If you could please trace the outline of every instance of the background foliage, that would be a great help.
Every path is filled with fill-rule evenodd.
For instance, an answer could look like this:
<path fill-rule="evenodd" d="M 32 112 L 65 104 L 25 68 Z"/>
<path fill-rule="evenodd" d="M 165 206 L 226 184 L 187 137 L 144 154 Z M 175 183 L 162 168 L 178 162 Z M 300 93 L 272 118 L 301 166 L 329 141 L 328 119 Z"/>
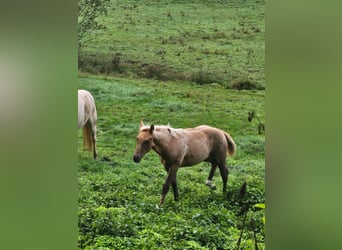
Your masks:
<path fill-rule="evenodd" d="M 97 18 L 98 17 L 102 15 L 106 15 L 107 13 L 107 6 L 110 1 L 111 0 L 78 0 L 78 39 L 79 51 L 84 41 L 87 37 L 90 32 L 99 29 L 103 28 L 103 26 L 98 23 Z"/>

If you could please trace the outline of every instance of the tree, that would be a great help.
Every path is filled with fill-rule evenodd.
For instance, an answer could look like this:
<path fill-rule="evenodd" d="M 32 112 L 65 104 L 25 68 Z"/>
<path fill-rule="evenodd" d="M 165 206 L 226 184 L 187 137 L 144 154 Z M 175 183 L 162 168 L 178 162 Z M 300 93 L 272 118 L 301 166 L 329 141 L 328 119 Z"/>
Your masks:
<path fill-rule="evenodd" d="M 79 0 L 78 3 L 78 45 L 79 49 L 83 44 L 84 40 L 89 32 L 90 31 L 98 29 L 102 27 L 97 21 L 97 17 L 101 15 L 106 15 L 107 13 L 107 7 L 110 0 Z"/>

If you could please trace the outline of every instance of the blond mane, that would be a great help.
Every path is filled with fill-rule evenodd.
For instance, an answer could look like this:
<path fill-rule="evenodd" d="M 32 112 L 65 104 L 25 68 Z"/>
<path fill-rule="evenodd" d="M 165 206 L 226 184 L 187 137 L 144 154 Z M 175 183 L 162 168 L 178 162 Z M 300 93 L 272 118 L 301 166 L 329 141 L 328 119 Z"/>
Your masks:
<path fill-rule="evenodd" d="M 179 128 L 174 128 L 170 126 L 170 124 L 166 125 L 154 125 L 155 129 L 155 132 L 160 132 L 167 131 L 168 131 L 171 136 L 175 136 L 180 133 L 178 132 L 183 129 Z M 150 129 L 150 125 L 145 125 L 140 128 L 140 132 L 145 131 L 149 131 Z M 157 133 L 156 136 L 158 136 Z M 162 134 L 160 133 L 158 133 L 158 134 Z"/>

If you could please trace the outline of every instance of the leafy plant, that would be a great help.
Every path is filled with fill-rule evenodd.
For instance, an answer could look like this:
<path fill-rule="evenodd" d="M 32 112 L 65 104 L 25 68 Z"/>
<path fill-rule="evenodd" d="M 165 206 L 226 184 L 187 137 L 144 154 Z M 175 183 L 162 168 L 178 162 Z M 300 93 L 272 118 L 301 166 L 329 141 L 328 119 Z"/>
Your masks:
<path fill-rule="evenodd" d="M 255 111 L 251 111 L 249 112 L 248 113 L 248 121 L 250 122 L 254 119 L 252 118 L 256 118 L 258 121 L 258 133 L 260 134 L 264 132 L 265 132 L 265 124 L 261 122 Z"/>
<path fill-rule="evenodd" d="M 107 6 L 110 1 L 111 0 L 78 0 L 78 38 L 79 48 L 80 48 L 86 36 L 90 31 L 103 28 L 104 26 L 99 23 L 97 19 L 100 15 L 104 15 L 107 14 Z"/>
<path fill-rule="evenodd" d="M 251 204 L 247 197 L 248 195 L 247 188 L 247 184 L 248 183 L 244 182 L 240 190 L 240 192 L 239 196 L 241 209 L 239 213 L 239 216 L 243 216 L 241 228 L 240 230 L 240 234 L 236 244 L 236 248 L 234 248 L 238 250 L 242 248 L 240 246 L 243 238 L 244 232 L 247 229 L 251 230 L 253 235 L 254 247 L 252 247 L 256 250 L 259 250 L 257 234 L 259 233 L 264 234 L 264 230 L 260 228 L 260 224 L 259 213 L 252 213 L 249 211 L 254 209 L 254 210 L 259 208 L 263 209 L 265 208 L 265 204 L 263 203 L 259 203 L 252 205 Z M 262 217 L 262 221 L 265 225 L 265 216 Z M 247 242 L 251 243 L 250 239 L 247 239 Z"/>

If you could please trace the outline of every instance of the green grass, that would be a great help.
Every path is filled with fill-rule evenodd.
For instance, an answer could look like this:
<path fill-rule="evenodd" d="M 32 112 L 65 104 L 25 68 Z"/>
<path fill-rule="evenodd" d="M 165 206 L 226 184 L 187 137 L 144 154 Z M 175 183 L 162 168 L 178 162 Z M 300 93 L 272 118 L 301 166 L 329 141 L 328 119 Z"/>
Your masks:
<path fill-rule="evenodd" d="M 95 161 L 91 159 L 91 154 L 82 150 L 82 136 L 80 130 L 78 135 L 79 149 L 79 210 L 78 214 L 79 222 L 79 249 L 234 249 L 238 240 L 243 219 L 239 212 L 241 208 L 238 197 L 239 190 L 243 181 L 247 181 L 247 195 L 245 200 L 248 204 L 265 203 L 264 179 L 265 175 L 265 136 L 258 134 L 257 121 L 248 122 L 248 112 L 254 110 L 262 121 L 264 121 L 265 91 L 245 91 L 230 90 L 221 85 L 199 85 L 190 83 L 114 77 L 97 77 L 84 75 L 79 78 L 79 88 L 88 89 L 95 97 L 98 113 L 98 141 L 97 146 L 99 159 Z M 222 195 L 222 181 L 217 170 L 214 180 L 218 190 L 213 191 L 204 185 L 210 168 L 206 162 L 189 168 L 181 168 L 178 172 L 179 202 L 174 202 L 172 190 L 170 191 L 162 208 L 158 207 L 161 189 L 166 177 L 166 173 L 156 153 L 150 151 L 139 164 L 133 162 L 132 157 L 135 147 L 135 140 L 141 118 L 147 124 L 169 124 L 174 127 L 192 127 L 202 124 L 208 124 L 222 129 L 231 134 L 237 145 L 237 155 L 227 160 L 230 170 L 227 195 Z M 264 249 L 264 227 L 262 223 L 264 211 L 250 210 L 246 216 L 255 221 L 259 249 Z M 254 245 L 252 228 L 248 226 L 243 236 L 241 245 L 246 249 L 253 249 Z M 108 157 L 111 161 L 103 161 L 104 157 Z"/>
<path fill-rule="evenodd" d="M 99 21 L 105 28 L 91 33 L 84 42 L 84 45 L 80 51 L 79 66 L 80 70 L 87 72 L 114 75 L 134 76 L 152 78 L 163 80 L 183 80 L 195 82 L 200 84 L 219 83 L 228 88 L 265 88 L 265 22 L 265 4 L 263 0 L 241 1 L 243 0 L 225 1 L 154 1 L 148 0 L 134 1 L 111 0 L 107 16 L 101 17 Z"/>
<path fill-rule="evenodd" d="M 252 209 L 254 204 L 265 203 L 265 135 L 259 134 L 257 118 L 248 123 L 248 112 L 255 111 L 261 122 L 265 122 L 265 77 L 264 73 L 265 55 L 265 4 L 263 0 L 203 1 L 195 0 L 185 1 L 177 0 L 163 1 L 149 0 L 133 1 L 111 0 L 107 15 L 98 20 L 105 28 L 90 33 L 79 52 L 79 67 L 80 75 L 78 87 L 89 90 L 95 98 L 98 112 L 97 148 L 99 160 L 93 161 L 89 152 L 82 151 L 82 134 L 78 131 L 79 207 L 78 215 L 79 235 L 78 249 L 236 249 L 241 230 L 245 227 L 240 247 L 244 249 L 254 249 L 253 220 L 259 249 L 265 249 L 265 233 L 262 219 L 265 214 L 264 210 Z M 133 162 L 132 157 L 135 147 L 135 140 L 141 119 L 148 124 L 170 125 L 176 128 L 192 127 L 203 124 L 214 126 L 230 133 L 237 145 L 237 152 L 234 158 L 228 158 L 229 176 L 227 194 L 222 194 L 222 181 L 218 170 L 213 178 L 218 190 L 211 190 L 204 184 L 210 169 L 209 163 L 202 163 L 192 167 L 179 169 L 177 177 L 180 200 L 176 203 L 170 190 L 162 208 L 158 207 L 161 189 L 167 175 L 156 153 L 150 151 L 139 164 Z M 247 194 L 242 202 L 238 197 L 241 184 L 247 181 Z M 240 213 L 246 203 L 250 208 L 247 213 L 247 223 L 243 226 L 243 217 Z M 239 91 L 235 89 L 255 89 Z"/>

